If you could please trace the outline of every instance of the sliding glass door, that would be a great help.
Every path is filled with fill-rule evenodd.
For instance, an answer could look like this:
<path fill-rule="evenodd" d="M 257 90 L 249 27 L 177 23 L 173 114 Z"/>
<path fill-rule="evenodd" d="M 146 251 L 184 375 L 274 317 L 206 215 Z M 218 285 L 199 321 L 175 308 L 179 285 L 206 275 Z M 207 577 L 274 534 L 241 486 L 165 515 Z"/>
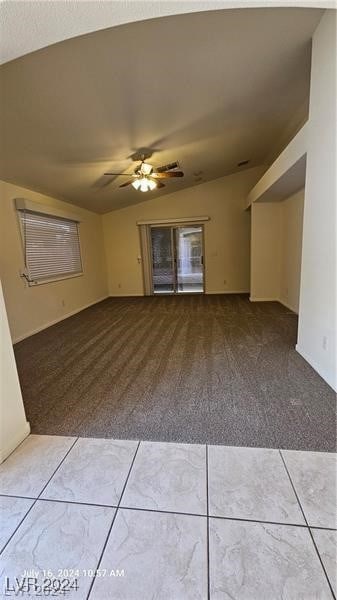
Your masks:
<path fill-rule="evenodd" d="M 152 265 L 152 285 L 154 294 L 202 293 L 204 289 L 203 241 L 203 226 L 166 227 L 156 227 L 151 227 Z"/>

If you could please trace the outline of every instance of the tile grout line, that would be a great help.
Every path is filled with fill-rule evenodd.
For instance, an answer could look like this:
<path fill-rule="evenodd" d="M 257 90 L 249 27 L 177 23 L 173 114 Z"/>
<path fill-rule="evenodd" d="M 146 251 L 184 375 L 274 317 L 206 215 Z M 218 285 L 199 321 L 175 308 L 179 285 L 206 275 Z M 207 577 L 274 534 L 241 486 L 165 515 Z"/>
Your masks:
<path fill-rule="evenodd" d="M 76 505 L 77 506 L 90 506 L 98 508 L 117 508 L 118 504 L 113 505 L 103 504 L 99 504 L 87 502 L 79 502 L 71 500 L 65 500 L 50 498 L 39 498 L 38 500 L 41 502 L 51 502 Z"/>
<path fill-rule="evenodd" d="M 0 493 L 0 497 L 11 498 L 26 499 L 31 500 L 35 500 L 38 498 L 35 496 L 22 496 L 15 494 L 10 494 Z"/>
<path fill-rule="evenodd" d="M 176 511 L 172 511 L 130 506 L 120 506 L 116 505 L 100 504 L 85 502 L 81 502 L 70 500 L 64 500 L 52 498 L 39 498 L 0 494 L 0 497 L 23 499 L 24 500 L 33 500 L 41 502 L 51 502 L 87 506 L 91 506 L 99 508 L 112 508 L 117 509 L 117 508 L 135 511 L 148 512 L 187 516 L 202 518 L 207 518 L 207 514 L 191 513 Z M 208 515 L 208 517 L 213 519 L 235 521 L 251 523 L 257 523 L 293 527 L 308 528 L 307 524 L 278 522 L 267 520 L 250 519 L 241 517 L 228 516 Z M 317 526 L 309 526 L 311 529 L 336 532 L 337 529 Z"/>
<path fill-rule="evenodd" d="M 208 444 L 206 444 L 206 483 L 206 500 L 207 522 L 207 537 L 206 541 L 207 547 L 207 583 L 208 589 L 207 587 L 208 600 L 210 600 L 210 534 L 209 527 L 210 523 L 209 514 L 209 479 L 208 456 Z"/>
<path fill-rule="evenodd" d="M 211 518 L 216 519 L 234 521 L 244 522 L 251 523 L 255 523 L 275 525 L 280 526 L 291 527 L 308 528 L 307 524 L 298 523 L 278 522 L 267 520 L 251 519 L 236 517 L 230 516 L 232 517 L 227 517 L 214 515 L 210 515 Z M 316 528 L 329 531 L 337 531 L 336 529 L 322 528 Z"/>
<path fill-rule="evenodd" d="M 36 498 L 24 498 L 27 499 L 33 499 L 34 501 L 17 526 L 4 545 L 0 551 L 0 555 L 1 555 L 15 534 L 35 505 L 40 498 L 41 495 L 61 465 L 64 461 L 75 445 L 79 438 L 77 436 L 75 440 L 72 444 L 56 468 L 53 472 L 51 476 L 41 490 L 39 494 Z M 22 498 L 17 496 L 5 496 L 8 497 L 15 497 Z"/>
<path fill-rule="evenodd" d="M 43 487 L 38 496 L 37 499 L 38 500 L 40 499 L 41 495 L 47 487 L 52 479 L 71 451 L 73 449 L 79 438 L 80 437 L 76 437 L 75 441 L 73 443 L 63 458 L 60 462 L 47 482 Z"/>
<path fill-rule="evenodd" d="M 6 462 L 28 439 L 29 438 L 33 435 L 40 435 L 38 434 L 34 434 L 30 433 L 20 442 L 0 464 L 2 465 L 6 463 Z M 59 436 L 62 437 L 64 436 Z"/>
<path fill-rule="evenodd" d="M 335 595 L 331 584 L 324 565 L 312 533 L 303 508 L 298 495 L 296 491 L 295 486 L 292 480 L 284 458 L 281 450 L 278 450 L 285 469 L 292 487 L 296 498 L 302 512 L 306 525 L 308 531 L 310 536 L 317 555 L 322 568 L 330 590 L 332 595 L 332 599 L 337 600 Z"/>
<path fill-rule="evenodd" d="M 111 524 L 108 531 L 107 536 L 102 549 L 95 571 L 95 573 L 92 579 L 86 598 L 86 600 L 89 600 L 96 578 L 96 573 L 100 567 L 103 557 L 114 523 L 116 519 L 123 495 L 125 490 L 132 470 L 138 451 L 141 441 L 139 441 L 133 458 L 121 493 L 115 512 L 113 516 Z"/>
<path fill-rule="evenodd" d="M 134 456 L 132 460 L 130 468 L 124 485 L 122 491 L 119 501 L 117 505 L 117 509 L 120 508 L 120 507 L 125 490 L 131 473 L 136 457 L 138 453 L 139 448 L 141 444 L 141 439 L 138 443 Z"/>
<path fill-rule="evenodd" d="M 337 532 L 337 528 L 333 528 L 321 526 L 309 525 L 309 528 L 314 530 L 327 531 Z"/>

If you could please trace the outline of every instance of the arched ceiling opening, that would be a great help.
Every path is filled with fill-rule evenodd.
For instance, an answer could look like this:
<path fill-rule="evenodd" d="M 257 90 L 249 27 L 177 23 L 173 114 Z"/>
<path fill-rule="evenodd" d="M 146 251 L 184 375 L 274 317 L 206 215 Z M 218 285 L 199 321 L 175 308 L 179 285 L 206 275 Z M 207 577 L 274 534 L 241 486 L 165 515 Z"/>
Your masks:
<path fill-rule="evenodd" d="M 212 2 L 192 2 L 197 13 L 163 17 L 107 28 L 51 45 L 4 64 L 0 69 L 0 83 L 2 90 L 2 107 L 1 116 L 2 140 L 0 178 L 99 212 L 106 212 L 187 187 L 263 163 L 290 121 L 303 120 L 307 109 L 310 79 L 310 51 L 311 37 L 322 15 L 322 10 L 303 8 L 266 8 L 238 10 L 200 11 Z M 152 153 L 150 163 L 159 165 L 178 160 L 185 174 L 185 178 L 169 181 L 165 188 L 145 195 L 130 188 L 118 188 L 125 179 L 103 177 L 105 170 L 132 173 L 135 166 L 131 156 L 143 148 Z M 184 9 L 184 2 L 139 2 L 140 5 L 179 5 Z M 250 160 L 246 167 L 238 167 L 238 162 Z"/>
<path fill-rule="evenodd" d="M 267 7 L 336 8 L 336 0 L 170 0 L 97 0 L 93 1 L 81 0 L 17 0 L 0 3 L 0 29 L 1 33 L 0 56 L 0 64 L 61 41 L 103 29 L 128 23 L 166 16 L 215 10 L 228 9 Z"/>

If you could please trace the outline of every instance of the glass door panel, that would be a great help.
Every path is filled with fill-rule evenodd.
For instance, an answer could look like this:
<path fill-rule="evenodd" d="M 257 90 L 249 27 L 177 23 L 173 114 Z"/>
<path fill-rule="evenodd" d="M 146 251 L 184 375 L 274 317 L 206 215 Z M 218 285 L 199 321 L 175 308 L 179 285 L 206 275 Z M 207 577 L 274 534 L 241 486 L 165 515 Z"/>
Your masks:
<path fill-rule="evenodd" d="M 176 289 L 178 293 L 202 293 L 204 290 L 204 277 L 203 254 L 203 233 L 202 226 L 176 227 L 175 232 L 176 275 Z"/>
<path fill-rule="evenodd" d="M 174 259 L 172 239 L 172 229 L 169 227 L 152 227 L 151 232 L 152 258 L 152 269 L 153 291 L 154 294 L 158 294 L 162 293 L 166 294 L 175 292 L 175 278 Z"/>

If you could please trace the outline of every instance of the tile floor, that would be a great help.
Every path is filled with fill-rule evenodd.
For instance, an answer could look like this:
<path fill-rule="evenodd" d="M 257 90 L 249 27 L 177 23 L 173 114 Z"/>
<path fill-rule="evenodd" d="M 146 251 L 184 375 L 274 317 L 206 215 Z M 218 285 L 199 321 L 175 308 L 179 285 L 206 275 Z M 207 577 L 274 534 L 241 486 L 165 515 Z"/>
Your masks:
<path fill-rule="evenodd" d="M 155 600 L 322 600 L 334 598 L 336 594 L 336 477 L 337 455 L 326 453 L 152 442 L 145 442 L 31 435 L 19 447 L 0 467 L 0 598 L 29 598 L 50 596 L 78 600 Z"/>

